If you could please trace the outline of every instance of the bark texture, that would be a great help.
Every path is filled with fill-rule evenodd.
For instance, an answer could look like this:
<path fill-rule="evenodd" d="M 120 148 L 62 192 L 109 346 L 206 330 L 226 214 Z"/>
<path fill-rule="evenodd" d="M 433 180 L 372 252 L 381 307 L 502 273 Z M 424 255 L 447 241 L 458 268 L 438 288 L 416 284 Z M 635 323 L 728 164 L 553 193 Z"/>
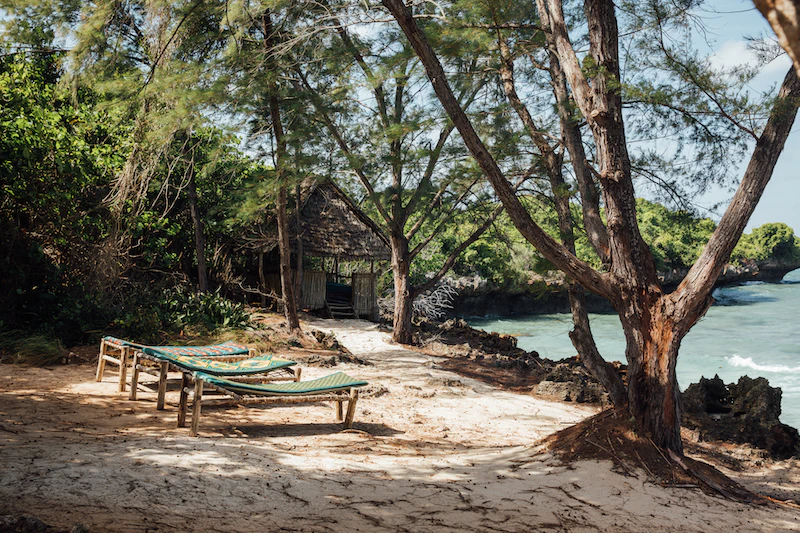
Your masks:
<path fill-rule="evenodd" d="M 779 40 L 780 44 L 792 59 L 796 72 L 800 74 L 800 0 L 754 0 L 754 4 L 770 24 Z"/>
<path fill-rule="evenodd" d="M 394 282 L 394 314 L 392 340 L 399 343 L 406 344 L 412 344 L 411 322 L 413 309 L 413 290 L 410 283 L 410 256 L 407 238 L 402 235 L 393 234 L 390 238 L 392 250 L 392 266 Z"/>

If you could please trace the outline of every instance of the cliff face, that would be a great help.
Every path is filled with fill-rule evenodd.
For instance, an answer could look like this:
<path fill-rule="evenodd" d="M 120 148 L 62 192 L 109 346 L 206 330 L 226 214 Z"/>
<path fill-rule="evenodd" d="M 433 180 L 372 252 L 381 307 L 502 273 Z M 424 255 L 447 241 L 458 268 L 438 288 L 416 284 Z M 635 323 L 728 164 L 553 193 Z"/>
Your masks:
<path fill-rule="evenodd" d="M 455 282 L 459 293 L 454 300 L 450 315 L 455 317 L 498 316 L 561 313 L 570 311 L 566 290 L 562 276 L 542 280 L 530 286 L 514 286 L 498 287 L 479 279 L 463 278 Z M 781 281 L 786 274 L 800 267 L 800 260 L 789 261 L 774 259 L 761 261 L 744 261 L 742 266 L 728 264 L 716 282 L 716 287 L 753 281 L 760 281 L 773 283 Z M 667 291 L 673 290 L 687 274 L 688 269 L 677 269 L 661 274 L 662 283 Z M 590 293 L 586 295 L 589 312 L 606 313 L 614 311 L 609 302 L 603 298 Z"/>

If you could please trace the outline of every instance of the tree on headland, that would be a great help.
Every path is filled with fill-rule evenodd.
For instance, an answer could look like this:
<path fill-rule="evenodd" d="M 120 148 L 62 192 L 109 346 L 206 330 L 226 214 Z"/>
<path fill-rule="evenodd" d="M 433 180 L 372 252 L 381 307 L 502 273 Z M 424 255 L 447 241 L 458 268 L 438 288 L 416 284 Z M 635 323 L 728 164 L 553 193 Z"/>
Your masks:
<path fill-rule="evenodd" d="M 768 182 L 795 118 L 800 96 L 800 84 L 793 68 L 786 76 L 772 110 L 757 139 L 749 164 L 733 199 L 697 261 L 676 291 L 665 293 L 658 279 L 653 257 L 639 231 L 620 86 L 619 37 L 617 7 L 608 0 L 586 0 L 583 14 L 589 45 L 588 55 L 581 61 L 569 35 L 561 0 L 549 0 L 540 3 L 540 18 L 549 20 L 545 31 L 552 34 L 553 50 L 565 72 L 573 100 L 591 134 L 595 149 L 597 176 L 605 208 L 610 260 L 606 271 L 595 270 L 546 233 L 534 222 L 512 190 L 507 179 L 454 96 L 436 52 L 402 0 L 382 0 L 406 35 L 425 68 L 437 95 L 471 153 L 494 188 L 519 231 L 546 258 L 586 288 L 607 298 L 618 312 L 625 333 L 628 368 L 627 407 L 658 446 L 680 453 L 683 449 L 680 434 L 681 404 L 675 369 L 681 340 L 712 304 L 711 291 Z"/>
<path fill-rule="evenodd" d="M 394 287 L 393 340 L 402 343 L 412 342 L 411 324 L 414 298 L 435 287 L 461 254 L 490 228 L 502 211 L 502 205 L 484 206 L 487 194 L 479 174 L 471 164 L 464 164 L 467 155 L 453 134 L 454 128 L 438 107 L 431 107 L 424 96 L 427 91 L 423 72 L 408 46 L 393 27 L 371 37 L 353 35 L 351 28 L 336 16 L 328 14 L 332 37 L 327 38 L 324 51 L 309 65 L 298 64 L 295 70 L 296 87 L 307 94 L 313 107 L 316 121 L 326 130 L 339 150 L 339 161 L 353 173 L 363 191 L 374 220 L 388 234 L 392 255 L 391 263 Z M 438 266 L 420 283 L 412 283 L 412 265 L 446 228 L 467 221 L 471 229 L 463 240 L 449 250 Z M 459 76 L 458 98 L 464 108 L 469 108 L 486 86 L 486 76 Z M 463 63 L 474 68 L 472 59 L 464 56 Z"/>

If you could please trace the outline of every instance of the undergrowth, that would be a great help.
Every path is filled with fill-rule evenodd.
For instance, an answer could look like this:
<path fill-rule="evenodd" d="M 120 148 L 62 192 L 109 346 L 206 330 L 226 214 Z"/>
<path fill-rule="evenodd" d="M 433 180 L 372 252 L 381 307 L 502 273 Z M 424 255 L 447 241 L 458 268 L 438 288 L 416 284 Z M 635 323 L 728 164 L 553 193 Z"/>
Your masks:
<path fill-rule="evenodd" d="M 45 366 L 58 363 L 64 360 L 68 352 L 60 340 L 50 333 L 28 333 L 21 331 L 0 332 L 0 361 L 7 363 L 27 364 L 33 366 Z"/>

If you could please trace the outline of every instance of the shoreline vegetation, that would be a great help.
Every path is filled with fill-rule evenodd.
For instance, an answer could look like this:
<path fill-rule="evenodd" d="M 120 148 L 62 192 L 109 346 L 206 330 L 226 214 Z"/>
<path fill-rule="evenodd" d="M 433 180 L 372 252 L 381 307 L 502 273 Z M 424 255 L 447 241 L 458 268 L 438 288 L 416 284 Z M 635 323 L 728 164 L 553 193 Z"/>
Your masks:
<path fill-rule="evenodd" d="M 562 313 L 569 313 L 568 290 L 563 276 L 554 275 L 550 277 L 537 276 L 529 280 L 528 284 L 507 284 L 503 286 L 497 285 L 478 276 L 459 278 L 451 282 L 457 291 L 452 301 L 452 308 L 446 312 L 448 316 L 457 318 L 500 317 Z M 764 260 L 744 260 L 739 264 L 728 264 L 715 284 L 715 288 L 752 282 L 779 283 L 788 273 L 800 268 L 800 258 L 782 259 L 772 257 Z M 659 276 L 662 280 L 667 291 L 673 290 L 685 276 L 689 268 L 684 268 L 660 272 Z M 587 306 L 590 313 L 615 313 L 610 303 L 602 297 L 589 293 L 587 297 Z"/>

